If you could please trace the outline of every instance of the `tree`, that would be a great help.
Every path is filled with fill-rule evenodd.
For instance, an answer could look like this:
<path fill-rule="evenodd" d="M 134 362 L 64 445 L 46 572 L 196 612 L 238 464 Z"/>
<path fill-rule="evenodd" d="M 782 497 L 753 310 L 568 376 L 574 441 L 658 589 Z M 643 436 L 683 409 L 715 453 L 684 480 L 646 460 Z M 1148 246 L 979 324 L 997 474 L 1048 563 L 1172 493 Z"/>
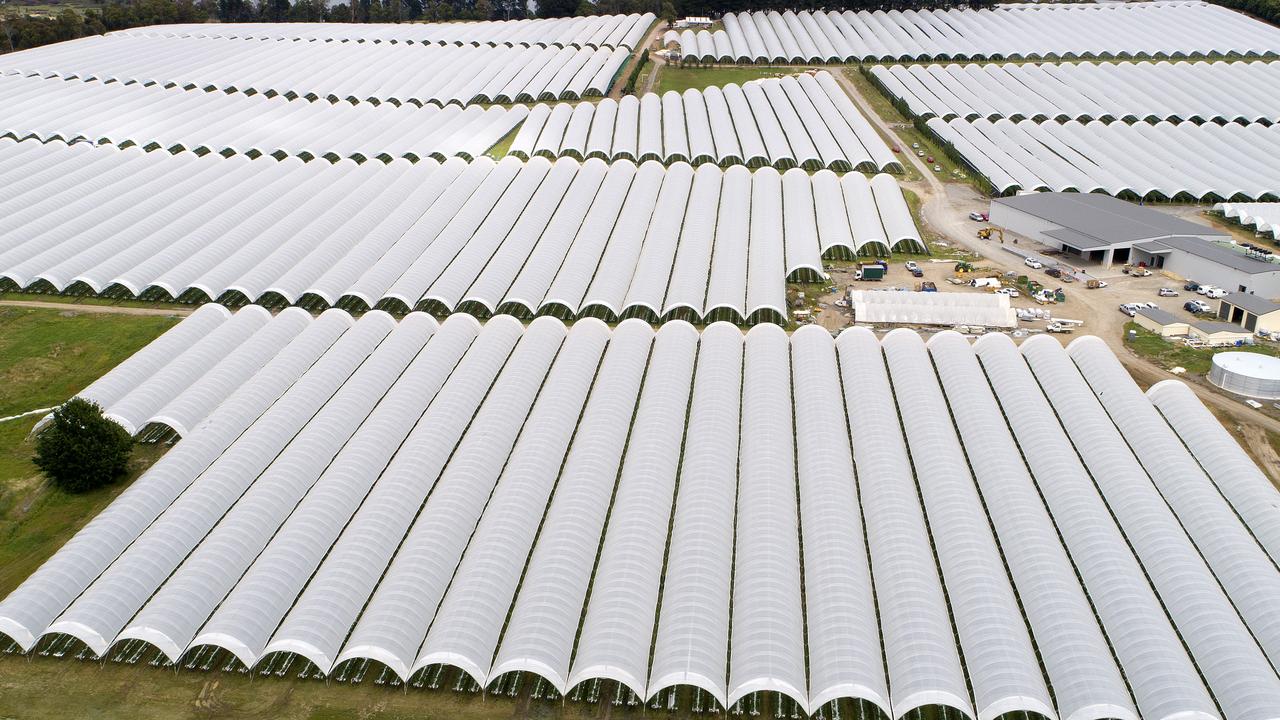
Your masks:
<path fill-rule="evenodd" d="M 36 441 L 36 451 L 33 461 L 56 487 L 68 492 L 77 493 L 96 489 L 109 484 L 124 474 L 127 468 L 132 442 L 131 436 L 119 425 L 103 417 L 101 408 L 93 402 L 80 398 L 73 398 L 54 412 L 52 423 L 40 433 Z"/>
<path fill-rule="evenodd" d="M 538 0 L 537 7 L 538 16 L 543 18 L 570 17 L 576 13 L 579 4 L 578 0 Z"/>
<path fill-rule="evenodd" d="M 671 22 L 677 19 L 678 15 L 672 0 L 664 0 L 661 6 L 661 19 Z"/>

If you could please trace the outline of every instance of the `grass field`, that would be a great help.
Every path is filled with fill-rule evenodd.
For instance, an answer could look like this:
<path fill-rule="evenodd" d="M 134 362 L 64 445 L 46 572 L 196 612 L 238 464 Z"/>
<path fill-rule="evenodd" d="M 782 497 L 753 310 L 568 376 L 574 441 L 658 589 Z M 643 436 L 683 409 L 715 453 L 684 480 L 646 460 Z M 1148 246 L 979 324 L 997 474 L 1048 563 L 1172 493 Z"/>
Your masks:
<path fill-rule="evenodd" d="M 933 156 L 935 165 L 941 166 L 942 171 L 934 174 L 943 182 L 969 182 L 977 185 L 976 181 L 966 168 L 960 166 L 949 158 L 931 136 L 918 130 L 906 116 L 896 108 L 886 95 L 855 67 L 843 69 L 844 74 L 855 86 L 870 105 L 873 111 L 886 122 L 892 125 L 905 144 L 901 151 L 915 153 L 919 150 L 924 150 L 926 157 Z M 918 171 L 905 157 L 902 162 L 907 171 L 902 178 L 908 180 L 918 179 Z M 911 147 L 918 143 L 919 148 Z"/>
<path fill-rule="evenodd" d="M 723 66 L 709 67 L 677 67 L 664 64 L 658 71 L 658 75 L 653 91 L 659 94 L 672 90 L 679 92 L 692 88 L 701 89 L 714 85 L 720 86 L 732 83 L 741 83 L 753 80 L 793 74 L 799 71 L 799 68 L 777 67 L 758 67 L 754 66 L 742 67 Z"/>
<path fill-rule="evenodd" d="M 61 403 L 173 325 L 177 318 L 126 315 L 86 314 L 54 310 L 0 307 L 0 418 Z M 30 460 L 34 448 L 26 436 L 40 416 L 0 422 L 0 597 L 4 596 L 105 505 L 128 483 L 81 495 L 68 495 L 47 486 Z M 143 447 L 135 451 L 131 470 L 134 477 L 160 454 L 161 448 Z"/>
<path fill-rule="evenodd" d="M 307 680 L 252 677 L 231 673 L 176 672 L 148 666 L 75 661 L 68 658 L 8 656 L 0 655 L 0 718 L 92 718 L 96 720 L 173 720 L 183 718 L 258 718 L 273 720 L 450 720 L 509 719 L 515 714 L 517 702 L 503 697 L 482 697 L 445 690 L 433 691 L 393 689 L 367 682 L 356 685 Z M 526 717 L 595 717 L 598 707 L 554 703 L 539 702 Z"/>
<path fill-rule="evenodd" d="M 1181 366 L 1191 375 L 1203 375 L 1209 372 L 1214 354 L 1225 350 L 1253 352 L 1275 356 L 1280 355 L 1280 351 L 1270 344 L 1250 345 L 1238 347 L 1212 349 L 1202 348 L 1191 348 L 1177 342 L 1171 342 L 1154 333 L 1143 328 L 1135 323 L 1125 323 L 1125 345 L 1136 353 L 1167 369 Z M 1137 334 L 1135 339 L 1129 340 L 1129 330 L 1135 330 Z"/>
<path fill-rule="evenodd" d="M 492 147 L 484 154 L 495 160 L 501 160 L 508 154 L 523 122 L 502 138 Z"/>

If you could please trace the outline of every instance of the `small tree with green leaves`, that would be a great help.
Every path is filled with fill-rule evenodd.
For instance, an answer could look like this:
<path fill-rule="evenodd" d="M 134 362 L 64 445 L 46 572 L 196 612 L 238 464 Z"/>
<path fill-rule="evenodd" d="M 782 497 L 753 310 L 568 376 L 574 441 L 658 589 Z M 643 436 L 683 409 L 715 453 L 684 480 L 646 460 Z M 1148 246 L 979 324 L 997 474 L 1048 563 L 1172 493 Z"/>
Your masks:
<path fill-rule="evenodd" d="M 93 490 L 112 483 L 126 472 L 133 439 L 121 426 L 105 418 L 99 406 L 92 402 L 81 398 L 74 398 L 54 411 L 52 423 L 41 432 L 36 440 L 36 451 L 33 461 L 56 487 L 68 492 L 77 493 Z"/>
<path fill-rule="evenodd" d="M 669 23 L 677 19 L 677 12 L 674 3 L 669 0 L 664 0 L 660 7 L 661 18 Z"/>

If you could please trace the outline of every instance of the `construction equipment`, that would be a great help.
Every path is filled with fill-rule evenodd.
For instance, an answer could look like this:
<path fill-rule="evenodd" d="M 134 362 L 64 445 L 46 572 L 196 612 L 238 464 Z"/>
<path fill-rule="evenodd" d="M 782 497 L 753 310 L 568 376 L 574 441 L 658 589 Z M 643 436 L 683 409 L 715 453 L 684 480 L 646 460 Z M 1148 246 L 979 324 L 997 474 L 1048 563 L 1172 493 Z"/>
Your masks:
<path fill-rule="evenodd" d="M 977 236 L 983 240 L 990 240 L 993 234 L 997 235 L 1000 242 L 1003 243 L 1004 239 L 1003 229 L 996 227 L 985 227 L 977 230 Z"/>

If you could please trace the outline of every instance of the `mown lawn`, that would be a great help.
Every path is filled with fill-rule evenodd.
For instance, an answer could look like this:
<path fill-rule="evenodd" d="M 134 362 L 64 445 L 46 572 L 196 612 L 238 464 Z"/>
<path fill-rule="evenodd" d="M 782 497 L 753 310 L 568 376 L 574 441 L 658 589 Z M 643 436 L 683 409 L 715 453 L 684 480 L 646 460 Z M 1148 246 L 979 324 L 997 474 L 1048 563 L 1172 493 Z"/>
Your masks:
<path fill-rule="evenodd" d="M 1191 375 L 1203 375 L 1209 373 L 1214 353 L 1228 351 L 1256 352 L 1279 357 L 1280 352 L 1275 345 L 1262 344 L 1225 348 L 1190 348 L 1179 342 L 1172 342 L 1132 322 L 1125 324 L 1125 345 L 1136 353 L 1167 369 L 1181 366 Z M 1129 330 L 1136 330 L 1136 338 L 1130 339 Z"/>
<path fill-rule="evenodd" d="M 51 657 L 0 655 L 0 718 L 54 718 L 106 720 L 252 719 L 277 720 L 505 720 L 515 717 L 580 718 L 596 717 L 598 706 L 536 702 L 527 715 L 516 714 L 517 702 L 502 696 L 484 698 L 443 689 L 434 691 L 377 686 L 369 679 L 359 685 L 295 679 L 296 671 L 283 678 L 240 675 L 236 673 L 184 671 L 110 662 L 104 663 Z"/>
<path fill-rule="evenodd" d="M 54 310 L 0 307 L 0 418 L 59 404 L 135 352 L 177 322 L 177 318 L 128 315 L 88 314 Z M 69 495 L 48 487 L 31 461 L 33 447 L 28 435 L 40 416 L 0 422 L 0 598 L 10 591 L 118 493 L 162 452 L 162 447 L 143 447 L 135 450 L 130 477 L 112 487 L 81 495 Z"/>

